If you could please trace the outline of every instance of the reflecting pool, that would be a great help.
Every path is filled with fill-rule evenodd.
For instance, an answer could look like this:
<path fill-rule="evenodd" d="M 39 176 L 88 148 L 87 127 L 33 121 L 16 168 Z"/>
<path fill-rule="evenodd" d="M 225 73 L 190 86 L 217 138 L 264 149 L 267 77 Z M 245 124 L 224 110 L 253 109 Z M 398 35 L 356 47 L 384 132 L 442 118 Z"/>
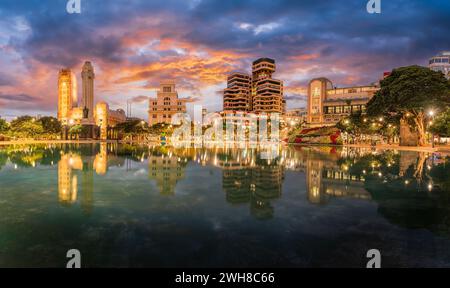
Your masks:
<path fill-rule="evenodd" d="M 263 160 L 258 149 L 182 149 L 112 144 L 31 145 L 0 146 L 0 267 L 66 267 L 66 252 L 73 248 L 82 251 L 82 267 L 366 267 L 368 249 L 381 250 L 383 267 L 450 267 L 450 159 L 442 156 L 416 152 L 322 147 L 280 147 L 278 157 Z"/>

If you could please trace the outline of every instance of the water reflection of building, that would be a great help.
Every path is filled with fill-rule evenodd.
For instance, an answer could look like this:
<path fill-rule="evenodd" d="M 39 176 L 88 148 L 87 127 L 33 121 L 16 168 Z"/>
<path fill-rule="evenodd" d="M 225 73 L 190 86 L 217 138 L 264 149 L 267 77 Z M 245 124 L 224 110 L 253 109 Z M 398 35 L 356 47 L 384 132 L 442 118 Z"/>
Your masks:
<path fill-rule="evenodd" d="M 78 186 L 78 179 L 77 175 L 73 173 L 73 169 L 82 169 L 83 164 L 80 157 L 76 155 L 66 154 L 61 156 L 61 159 L 58 164 L 58 194 L 59 202 L 63 204 L 71 204 L 77 201 Z"/>
<path fill-rule="evenodd" d="M 252 215 L 259 219 L 268 219 L 273 217 L 274 210 L 271 204 L 272 200 L 277 199 L 281 197 L 282 185 L 284 178 L 284 167 L 276 161 L 271 162 L 263 160 L 258 160 L 257 164 L 251 159 L 256 159 L 255 150 L 249 150 L 253 153 L 247 153 L 245 159 L 241 159 L 242 155 L 235 155 L 234 159 L 231 154 L 220 157 L 227 159 L 220 162 L 222 169 L 222 181 L 223 189 L 226 194 L 227 201 L 232 204 L 245 204 L 250 203 L 250 210 Z"/>
<path fill-rule="evenodd" d="M 337 164 L 336 161 L 329 159 L 323 159 L 320 157 L 315 157 L 314 155 L 310 155 L 306 160 L 305 175 L 306 173 L 306 189 L 309 202 L 316 204 L 323 204 L 327 202 L 330 197 L 345 197 L 361 199 L 371 199 L 370 193 L 366 191 L 364 187 L 365 177 L 360 175 L 354 175 L 348 172 L 349 167 L 342 167 Z"/>
<path fill-rule="evenodd" d="M 108 164 L 123 166 L 124 160 L 113 155 L 108 156 L 108 152 L 112 152 L 115 148 L 111 145 L 102 142 L 99 150 L 97 145 L 88 146 L 80 150 L 74 149 L 75 152 L 61 152 L 61 158 L 58 164 L 58 198 L 60 203 L 64 205 L 71 205 L 75 203 L 81 195 L 81 206 L 84 213 L 91 214 L 93 206 L 94 182 L 94 169 L 97 175 L 106 175 Z"/>
<path fill-rule="evenodd" d="M 156 184 L 159 190 L 162 195 L 175 195 L 175 188 L 178 181 L 184 178 L 185 174 L 185 167 L 186 163 L 180 157 L 172 155 L 151 155 L 148 160 L 149 166 L 149 178 L 156 181 Z"/>

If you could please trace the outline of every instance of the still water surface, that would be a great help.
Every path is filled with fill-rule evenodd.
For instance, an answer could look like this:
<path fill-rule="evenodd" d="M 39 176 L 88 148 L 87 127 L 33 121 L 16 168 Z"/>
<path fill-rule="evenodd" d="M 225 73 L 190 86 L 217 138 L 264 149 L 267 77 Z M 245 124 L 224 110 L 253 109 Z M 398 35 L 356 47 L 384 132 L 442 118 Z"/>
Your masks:
<path fill-rule="evenodd" d="M 380 249 L 383 267 L 450 267 L 450 160 L 426 153 L 319 147 L 281 147 L 277 159 L 261 160 L 260 151 L 253 149 L 186 149 L 108 144 L 0 146 L 0 267 L 66 267 L 66 251 L 73 248 L 81 250 L 83 267 L 365 267 L 367 249 Z"/>

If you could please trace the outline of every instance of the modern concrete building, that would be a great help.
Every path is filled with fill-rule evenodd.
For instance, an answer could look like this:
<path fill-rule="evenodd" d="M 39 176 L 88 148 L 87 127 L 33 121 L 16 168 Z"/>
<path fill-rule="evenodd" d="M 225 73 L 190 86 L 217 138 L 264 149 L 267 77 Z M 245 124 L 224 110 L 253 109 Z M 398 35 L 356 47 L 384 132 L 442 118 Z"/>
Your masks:
<path fill-rule="evenodd" d="M 82 81 L 82 98 L 81 109 L 87 109 L 88 113 L 88 117 L 87 118 L 89 122 L 93 121 L 94 109 L 94 80 L 95 76 L 93 67 L 90 61 L 86 61 L 83 66 L 81 75 Z"/>
<path fill-rule="evenodd" d="M 275 60 L 268 58 L 261 58 L 253 62 L 252 69 L 252 111 L 256 113 L 264 112 L 269 113 L 273 112 L 278 113 L 285 113 L 285 102 L 283 98 L 283 82 L 272 78 L 272 76 L 276 69 Z"/>
<path fill-rule="evenodd" d="M 58 84 L 58 118 L 62 123 L 63 125 L 67 125 L 71 116 L 73 108 L 77 106 L 77 83 L 76 78 L 74 74 L 70 69 L 63 69 L 59 71 Z"/>
<path fill-rule="evenodd" d="M 160 83 L 160 87 L 157 93 L 157 97 L 149 99 L 149 126 L 160 123 L 165 123 L 170 124 L 173 116 L 178 113 L 186 113 L 186 102 L 189 100 L 179 98 L 176 89 L 176 85 L 174 81 L 170 80 L 167 80 Z"/>
<path fill-rule="evenodd" d="M 252 77 L 244 73 L 236 72 L 228 76 L 227 81 L 227 87 L 224 91 L 223 102 L 223 111 L 227 114 L 234 112 L 275 113 L 285 113 L 285 102 L 283 98 L 283 82 L 272 78 L 272 76 L 276 69 L 275 60 L 268 58 L 261 58 L 253 62 L 252 69 Z"/>
<path fill-rule="evenodd" d="M 251 90 L 252 80 L 250 76 L 240 72 L 236 72 L 228 76 L 227 81 L 227 87 L 224 91 L 223 106 L 223 110 L 227 112 L 234 111 L 241 111 L 246 112 L 251 111 L 252 101 L 251 94 Z"/>
<path fill-rule="evenodd" d="M 448 79 L 450 79 L 450 51 L 446 51 L 442 52 L 436 56 L 432 57 L 429 61 L 429 68 L 433 70 L 434 71 L 439 71 L 443 73 L 447 78 Z"/>
<path fill-rule="evenodd" d="M 360 112 L 365 113 L 367 103 L 379 89 L 379 85 L 356 86 L 352 87 L 338 88 L 334 87 L 331 81 L 326 78 L 318 78 L 310 81 L 308 88 L 308 106 L 307 104 L 308 113 L 307 122 L 312 125 L 333 125 L 338 122 L 344 117 L 356 112 Z"/>

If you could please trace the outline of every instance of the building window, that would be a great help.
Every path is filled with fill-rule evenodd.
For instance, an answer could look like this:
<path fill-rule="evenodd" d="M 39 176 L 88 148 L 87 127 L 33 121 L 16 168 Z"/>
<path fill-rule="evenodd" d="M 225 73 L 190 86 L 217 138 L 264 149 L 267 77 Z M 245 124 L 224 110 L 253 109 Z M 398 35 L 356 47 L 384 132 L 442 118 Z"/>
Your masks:
<path fill-rule="evenodd" d="M 338 107 L 335 107 L 336 114 L 341 114 L 342 112 L 342 107 L 340 106 L 336 106 Z"/>
<path fill-rule="evenodd" d="M 169 93 L 170 91 L 171 93 L 171 87 L 163 87 L 163 92 Z"/>

